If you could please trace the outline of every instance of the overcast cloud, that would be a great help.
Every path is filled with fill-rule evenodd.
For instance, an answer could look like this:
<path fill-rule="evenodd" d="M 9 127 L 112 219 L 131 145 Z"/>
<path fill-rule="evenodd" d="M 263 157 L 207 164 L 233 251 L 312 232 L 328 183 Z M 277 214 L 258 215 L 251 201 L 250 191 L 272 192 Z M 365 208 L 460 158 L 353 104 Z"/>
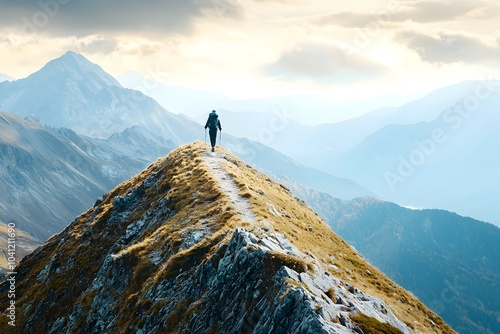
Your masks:
<path fill-rule="evenodd" d="M 27 32 L 48 33 L 55 36 L 64 36 L 73 35 L 82 36 L 94 34 L 115 33 L 143 33 L 164 34 L 187 33 L 191 31 L 195 19 L 205 16 L 211 16 L 219 19 L 230 18 L 238 18 L 242 13 L 242 8 L 237 1 L 225 0 L 168 0 L 144 0 L 140 1 L 134 0 L 18 0 L 14 1 L 0 0 L 0 26 L 22 28 Z"/>

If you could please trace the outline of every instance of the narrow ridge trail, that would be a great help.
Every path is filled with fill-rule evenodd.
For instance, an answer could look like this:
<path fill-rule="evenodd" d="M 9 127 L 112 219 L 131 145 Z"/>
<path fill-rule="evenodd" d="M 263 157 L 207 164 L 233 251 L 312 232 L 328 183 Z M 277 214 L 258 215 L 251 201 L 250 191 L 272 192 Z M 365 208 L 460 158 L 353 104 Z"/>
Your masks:
<path fill-rule="evenodd" d="M 206 152 L 204 158 L 205 162 L 210 169 L 217 180 L 222 191 L 222 192 L 226 194 L 235 207 L 237 211 L 245 221 L 252 223 L 256 222 L 256 216 L 251 210 L 249 201 L 245 198 L 239 195 L 239 189 L 231 176 L 226 172 L 222 166 L 222 164 L 225 160 L 223 154 L 216 152 Z"/>

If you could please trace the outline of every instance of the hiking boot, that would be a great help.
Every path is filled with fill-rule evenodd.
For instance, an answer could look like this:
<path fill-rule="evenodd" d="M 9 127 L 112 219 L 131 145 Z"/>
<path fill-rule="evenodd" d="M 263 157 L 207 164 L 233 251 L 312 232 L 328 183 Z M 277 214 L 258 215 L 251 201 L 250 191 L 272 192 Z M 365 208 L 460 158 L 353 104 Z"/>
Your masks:
<path fill-rule="evenodd" d="M 213 146 L 211 150 L 213 153 L 215 150 L 215 148 Z"/>

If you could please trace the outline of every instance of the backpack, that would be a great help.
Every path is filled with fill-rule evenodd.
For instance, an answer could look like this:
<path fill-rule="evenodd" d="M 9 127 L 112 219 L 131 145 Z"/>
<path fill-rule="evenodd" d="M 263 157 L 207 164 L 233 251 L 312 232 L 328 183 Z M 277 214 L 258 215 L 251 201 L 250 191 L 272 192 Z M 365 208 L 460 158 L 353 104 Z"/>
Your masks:
<path fill-rule="evenodd" d="M 215 113 L 211 113 L 209 116 L 208 124 L 209 128 L 216 128 L 218 124 L 218 115 Z"/>

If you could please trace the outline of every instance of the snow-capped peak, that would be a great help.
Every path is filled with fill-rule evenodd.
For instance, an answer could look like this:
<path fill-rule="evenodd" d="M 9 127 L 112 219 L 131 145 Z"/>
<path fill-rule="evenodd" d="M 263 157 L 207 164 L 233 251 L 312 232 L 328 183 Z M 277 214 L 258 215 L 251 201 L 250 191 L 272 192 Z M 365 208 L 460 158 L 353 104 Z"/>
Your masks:
<path fill-rule="evenodd" d="M 29 76 L 28 78 L 45 78 L 49 77 L 60 78 L 63 74 L 66 78 L 81 79 L 85 79 L 92 78 L 92 81 L 97 85 L 101 87 L 106 86 L 115 86 L 122 87 L 118 81 L 114 77 L 107 73 L 98 65 L 90 61 L 82 55 L 72 51 L 68 51 L 64 55 L 49 62 L 43 68 Z"/>

